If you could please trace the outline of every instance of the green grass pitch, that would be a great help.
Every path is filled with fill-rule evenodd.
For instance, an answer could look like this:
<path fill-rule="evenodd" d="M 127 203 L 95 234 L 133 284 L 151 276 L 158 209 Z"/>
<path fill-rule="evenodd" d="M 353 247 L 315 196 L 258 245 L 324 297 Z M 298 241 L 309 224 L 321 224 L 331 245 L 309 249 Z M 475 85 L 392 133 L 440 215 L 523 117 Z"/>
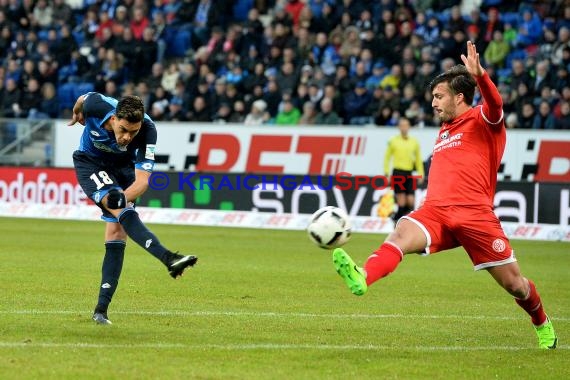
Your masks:
<path fill-rule="evenodd" d="M 466 254 L 459 249 L 427 257 L 407 256 L 396 272 L 372 286 L 364 297 L 353 297 L 334 271 L 329 252 L 313 246 L 303 231 L 283 231 L 156 225 L 150 226 L 168 248 L 198 254 L 200 262 L 180 279 L 173 281 L 160 263 L 132 242 L 128 243 L 122 279 L 109 312 L 113 326 L 97 326 L 90 319 L 97 295 L 103 249 L 103 222 L 91 222 L 0 218 L 1 243 L 0 248 L 0 379 L 409 379 L 570 379 L 570 243 L 512 241 L 524 274 L 535 281 L 560 338 L 559 350 L 540 351 L 529 318 L 486 272 L 474 272 Z M 356 233 L 345 248 L 361 263 L 385 237 Z"/>

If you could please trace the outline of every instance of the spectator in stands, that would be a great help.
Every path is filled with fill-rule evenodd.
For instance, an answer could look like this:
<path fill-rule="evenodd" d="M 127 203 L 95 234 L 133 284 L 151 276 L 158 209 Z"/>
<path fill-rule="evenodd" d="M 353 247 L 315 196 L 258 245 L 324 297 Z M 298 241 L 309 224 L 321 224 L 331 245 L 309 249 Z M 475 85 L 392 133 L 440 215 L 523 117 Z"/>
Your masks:
<path fill-rule="evenodd" d="M 508 43 L 504 40 L 502 31 L 496 30 L 493 34 L 493 38 L 485 50 L 484 53 L 485 62 L 489 65 L 491 65 L 496 68 L 503 68 L 505 64 L 506 57 L 510 51 L 510 47 Z"/>
<path fill-rule="evenodd" d="M 515 113 L 510 113 L 506 116 L 505 120 L 505 124 L 506 128 L 511 129 L 519 128 L 517 114 Z"/>
<path fill-rule="evenodd" d="M 278 113 L 275 118 L 275 125 L 294 125 L 298 124 L 301 117 L 301 111 L 294 105 L 290 94 L 285 93 L 280 104 Z"/>
<path fill-rule="evenodd" d="M 520 111 L 517 114 L 517 118 L 519 122 L 519 128 L 524 129 L 529 129 L 533 128 L 534 122 L 535 113 L 535 109 L 532 102 L 525 102 L 522 106 Z"/>
<path fill-rule="evenodd" d="M 237 100 L 237 101 L 233 103 L 233 108 L 229 120 L 230 123 L 244 123 L 245 119 L 247 115 L 246 114 L 245 102 L 242 100 Z"/>
<path fill-rule="evenodd" d="M 139 63 L 137 60 L 138 51 L 139 47 L 137 41 L 134 39 L 131 28 L 125 28 L 120 36 L 117 37 L 113 49 L 119 54 L 121 54 L 124 60 L 124 65 L 128 70 L 130 79 L 134 79 L 134 73 L 136 72 L 136 68 Z"/>
<path fill-rule="evenodd" d="M 361 45 L 360 32 L 358 28 L 354 26 L 350 26 L 344 30 L 342 37 L 342 42 L 338 50 L 338 52 L 343 60 L 349 59 L 350 56 L 354 54 L 355 51 L 360 51 Z"/>
<path fill-rule="evenodd" d="M 467 23 L 461 13 L 460 5 L 456 5 L 451 7 L 449 20 L 447 21 L 445 29 L 450 31 L 451 34 L 453 34 L 457 31 L 466 31 L 467 27 Z"/>
<path fill-rule="evenodd" d="M 292 62 L 284 62 L 281 66 L 279 71 L 277 74 L 276 79 L 278 82 L 282 91 L 291 93 L 294 92 L 299 78 L 294 65 Z"/>
<path fill-rule="evenodd" d="M 40 85 L 36 78 L 30 78 L 21 96 L 18 104 L 21 111 L 18 117 L 25 118 L 30 117 L 35 118 L 39 110 L 41 105 L 42 97 Z"/>
<path fill-rule="evenodd" d="M 316 38 L 315 43 L 312 48 L 310 58 L 312 64 L 320 66 L 323 71 L 326 75 L 333 75 L 336 70 L 336 66 L 340 63 L 341 59 L 339 55 L 331 44 L 329 44 L 327 35 L 322 32 L 317 34 Z"/>
<path fill-rule="evenodd" d="M 20 117 L 21 113 L 19 103 L 21 99 L 21 92 L 19 88 L 16 79 L 8 76 L 5 80 L 5 87 L 0 100 L 2 115 L 3 117 L 10 118 Z"/>
<path fill-rule="evenodd" d="M 267 107 L 267 103 L 261 99 L 259 99 L 254 102 L 253 103 L 250 111 L 247 115 L 244 121 L 244 125 L 259 125 L 266 124 L 270 119 L 270 114 L 266 111 Z"/>
<path fill-rule="evenodd" d="M 570 102 L 566 101 L 561 101 L 560 104 L 560 110 L 559 114 L 555 114 L 555 129 L 561 129 L 570 130 Z"/>
<path fill-rule="evenodd" d="M 211 112 L 205 99 L 203 96 L 196 96 L 193 101 L 192 107 L 189 116 L 189 120 L 199 122 L 212 122 Z"/>
<path fill-rule="evenodd" d="M 143 8 L 137 6 L 133 11 L 132 19 L 129 26 L 133 33 L 134 38 L 137 40 L 141 40 L 143 36 L 143 33 L 146 28 L 150 26 L 150 21 L 144 12 Z"/>
<path fill-rule="evenodd" d="M 540 94 L 543 87 L 547 87 L 552 88 L 554 84 L 555 80 L 552 73 L 550 69 L 550 62 L 547 60 L 540 60 L 536 65 L 536 70 L 534 79 L 531 86 L 531 91 L 535 94 Z"/>
<path fill-rule="evenodd" d="M 128 9 L 125 5 L 120 5 L 115 8 L 115 11 L 112 28 L 112 32 L 114 36 L 122 36 L 124 29 L 130 29 L 130 22 L 131 22 Z"/>
<path fill-rule="evenodd" d="M 224 102 L 222 102 L 218 107 L 212 118 L 212 122 L 219 124 L 224 124 L 229 122 L 231 117 L 232 109 L 228 103 Z"/>
<path fill-rule="evenodd" d="M 124 80 L 136 83 L 149 77 L 152 63 L 175 58 L 166 42 L 168 36 L 179 28 L 191 31 L 193 36 L 192 46 L 196 53 L 185 58 L 194 65 L 209 68 L 211 84 L 218 76 L 235 82 L 240 93 L 247 97 L 247 109 L 260 95 L 253 95 L 260 84 L 265 89 L 267 78 L 263 75 L 251 75 L 258 61 L 267 62 L 279 70 L 291 62 L 297 75 L 306 64 L 313 69 L 313 74 L 294 84 L 286 86 L 273 97 L 281 101 L 281 91 L 295 92 L 300 84 L 317 83 L 322 89 L 329 80 L 344 95 L 351 93 L 356 81 L 369 80 L 373 66 L 380 58 L 387 65 L 394 63 L 410 68 L 416 61 L 418 69 L 427 61 L 451 58 L 457 61 L 465 42 L 467 25 L 478 25 L 480 41 L 490 42 L 490 36 L 501 29 L 505 20 L 503 42 L 515 41 L 517 32 L 502 14 L 486 4 L 487 20 L 462 17 L 457 0 L 437 1 L 425 0 L 404 5 L 389 0 L 369 3 L 355 0 L 340 2 L 318 1 L 297 1 L 290 3 L 279 1 L 276 9 L 268 13 L 270 26 L 263 31 L 259 9 L 250 8 L 246 22 L 235 22 L 232 17 L 233 0 L 210 1 L 202 0 L 186 0 L 169 4 L 136 0 L 101 2 L 95 6 L 87 5 L 82 9 L 72 10 L 64 0 L 38 0 L 36 4 L 32 1 L 7 0 L 4 8 L 0 9 L 0 58 L 7 68 L 14 59 L 20 67 L 28 58 L 36 61 L 39 83 L 51 82 L 58 85 L 67 81 L 94 81 L 84 61 L 97 70 L 103 66 L 104 56 L 96 57 L 101 43 L 92 39 L 95 33 L 102 38 L 104 50 L 113 49 L 122 55 L 128 75 Z M 532 58 L 522 70 L 532 91 L 543 92 L 534 79 L 559 93 L 567 86 L 570 61 L 570 22 L 564 20 L 563 12 L 570 14 L 570 7 L 550 6 L 531 7 L 525 4 L 520 9 L 523 28 L 515 49 L 502 61 L 510 65 L 500 72 L 500 79 L 517 89 L 522 74 L 513 71 L 513 77 L 509 75 L 511 60 Z M 140 12 L 142 19 L 153 20 L 148 39 L 139 45 L 133 39 L 130 25 L 138 16 Z M 549 84 L 542 79 L 540 64 L 545 59 L 553 60 L 547 75 L 557 80 Z M 530 49 L 521 50 L 537 24 L 541 26 L 538 39 Z M 347 77 L 345 64 L 361 72 L 359 61 L 364 63 L 365 79 L 361 73 L 351 81 Z M 298 27 L 293 34 L 293 19 L 283 6 L 299 8 Z M 438 17 L 448 13 L 454 34 L 440 27 Z M 52 21 L 41 28 L 33 13 L 42 12 L 41 18 L 47 19 L 50 6 Z M 429 100 L 421 96 L 419 105 L 423 113 L 430 118 Z M 314 55 L 320 45 L 314 40 L 323 38 L 319 34 L 325 35 L 325 52 Z M 501 68 L 501 58 L 493 59 L 489 52 L 487 59 L 495 69 Z M 347 51 L 347 62 L 342 62 L 337 51 L 342 45 Z M 20 71 L 9 68 L 6 77 L 17 77 Z M 338 95 L 335 110 L 341 116 L 345 108 L 338 104 Z M 501 9 L 515 10 L 514 5 L 502 3 Z M 198 86 L 196 75 L 186 91 Z M 434 12 L 426 16 L 425 5 L 430 4 Z M 372 53 L 372 60 L 363 59 L 366 49 Z M 418 71 L 416 88 L 424 76 Z M 275 109 L 275 101 L 269 100 L 269 109 Z M 282 84 L 284 80 L 273 75 L 272 79 Z M 202 27 L 204 32 L 201 38 L 195 37 Z M 212 33 L 223 38 L 209 40 Z M 528 76 L 535 72 L 539 73 L 536 79 Z M 403 88 L 410 76 L 398 87 Z M 75 27 L 75 19 L 82 21 Z M 139 29 L 146 30 L 139 22 Z M 213 24 L 218 31 L 213 33 Z"/>
<path fill-rule="evenodd" d="M 564 49 L 570 49 L 570 28 L 565 27 L 561 27 L 558 32 L 558 38 L 553 44 L 551 53 L 550 58 L 553 65 L 564 65 Z"/>
<path fill-rule="evenodd" d="M 176 85 L 180 77 L 180 72 L 177 63 L 173 61 L 168 65 L 167 69 L 163 72 L 161 80 L 161 85 L 166 92 L 172 93 L 175 91 Z"/>
<path fill-rule="evenodd" d="M 357 125 L 364 125 L 370 123 L 370 115 L 366 114 L 367 107 L 372 99 L 371 95 L 367 90 L 364 82 L 361 81 L 356 84 L 354 90 L 348 93 L 344 99 L 344 124 Z"/>
<path fill-rule="evenodd" d="M 328 97 L 324 97 L 320 103 L 320 112 L 318 112 L 315 118 L 314 124 L 321 125 L 342 125 L 342 120 L 334 110 L 333 107 L 333 100 Z"/>
<path fill-rule="evenodd" d="M 382 62 L 376 62 L 373 66 L 372 72 L 370 76 L 366 79 L 365 84 L 367 89 L 373 92 L 375 88 L 379 87 L 382 80 L 387 74 L 385 66 Z M 410 65 L 415 69 L 415 64 Z M 415 75 L 415 72 L 412 74 Z"/>
<path fill-rule="evenodd" d="M 42 85 L 41 90 L 41 101 L 39 107 L 38 114 L 35 116 L 39 118 L 50 119 L 55 119 L 59 117 L 59 102 L 54 84 L 50 82 L 47 82 Z"/>
<path fill-rule="evenodd" d="M 528 6 L 523 6 L 520 13 L 521 13 L 518 23 L 518 32 L 516 42 L 515 42 L 517 47 L 524 48 L 538 43 L 542 35 L 542 22 L 534 10 Z"/>
<path fill-rule="evenodd" d="M 115 98 L 121 98 L 123 94 L 127 95 L 129 94 L 124 92 L 127 90 L 126 86 L 123 86 L 124 89 L 122 94 L 121 92 L 117 85 L 117 83 L 113 80 L 107 80 L 104 85 L 104 90 L 102 93 L 106 96 L 112 97 Z"/>
<path fill-rule="evenodd" d="M 95 37 L 95 35 L 99 28 L 99 22 L 97 12 L 93 9 L 88 9 L 80 25 L 78 25 L 74 28 L 74 32 L 78 33 L 82 35 L 87 44 L 91 43 Z"/>
<path fill-rule="evenodd" d="M 402 77 L 402 69 L 400 65 L 398 64 L 393 64 L 390 71 L 380 82 L 380 87 L 385 88 L 389 86 L 393 89 L 398 89 L 399 87 L 400 81 Z"/>
<path fill-rule="evenodd" d="M 481 31 L 483 38 L 486 42 L 486 43 L 490 43 L 494 38 L 494 34 L 498 31 L 502 33 L 504 30 L 504 24 L 500 19 L 500 15 L 498 9 L 494 7 L 490 7 L 487 12 L 487 20 L 482 27 Z"/>
<path fill-rule="evenodd" d="M 144 78 L 148 76 L 151 72 L 154 63 L 157 62 L 158 54 L 158 45 L 154 38 L 154 32 L 152 28 L 146 27 L 143 32 L 142 39 L 138 46 L 138 52 L 137 59 L 138 65 L 135 66 L 136 71 L 135 78 Z"/>
<path fill-rule="evenodd" d="M 73 14 L 73 10 L 69 4 L 64 0 L 53 0 L 52 11 L 52 22 L 56 27 L 60 27 L 65 25 L 72 29 L 75 25 L 75 22 Z"/>
<path fill-rule="evenodd" d="M 528 87 L 530 84 L 532 79 L 529 74 L 525 69 L 524 62 L 520 59 L 513 59 L 511 62 L 511 67 L 512 73 L 511 73 L 509 82 L 512 89 L 518 89 L 519 83 L 524 83 Z"/>
<path fill-rule="evenodd" d="M 38 0 L 33 8 L 33 17 L 31 20 L 31 26 L 41 29 L 46 29 L 52 27 L 53 20 L 52 16 L 53 12 L 53 9 L 50 3 L 46 0 Z"/>
<path fill-rule="evenodd" d="M 311 101 L 306 101 L 302 106 L 302 113 L 300 118 L 298 124 L 303 125 L 314 125 L 315 123 L 317 113 L 316 104 Z"/>
<path fill-rule="evenodd" d="M 96 76 L 96 81 L 95 86 L 98 92 L 104 92 L 105 82 L 111 80 L 112 80 L 119 85 L 123 84 L 125 80 L 125 74 L 124 61 L 122 56 L 116 53 L 114 49 L 107 49 L 105 53 L 105 57 L 101 64 L 99 73 Z"/>
<path fill-rule="evenodd" d="M 551 111 L 551 105 L 546 101 L 541 101 L 538 107 L 538 113 L 534 117 L 532 129 L 555 129 L 555 120 L 554 116 Z"/>

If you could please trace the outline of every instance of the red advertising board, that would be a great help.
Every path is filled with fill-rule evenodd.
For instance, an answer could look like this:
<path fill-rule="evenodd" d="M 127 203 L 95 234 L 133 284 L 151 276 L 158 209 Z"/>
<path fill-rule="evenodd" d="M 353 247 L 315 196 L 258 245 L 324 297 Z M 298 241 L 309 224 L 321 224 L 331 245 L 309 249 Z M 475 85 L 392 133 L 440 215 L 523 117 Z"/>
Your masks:
<path fill-rule="evenodd" d="M 73 169 L 31 168 L 9 167 L 0 167 L 0 202 L 16 203 L 66 204 L 71 205 L 88 204 L 90 202 L 81 188 L 78 183 Z"/>

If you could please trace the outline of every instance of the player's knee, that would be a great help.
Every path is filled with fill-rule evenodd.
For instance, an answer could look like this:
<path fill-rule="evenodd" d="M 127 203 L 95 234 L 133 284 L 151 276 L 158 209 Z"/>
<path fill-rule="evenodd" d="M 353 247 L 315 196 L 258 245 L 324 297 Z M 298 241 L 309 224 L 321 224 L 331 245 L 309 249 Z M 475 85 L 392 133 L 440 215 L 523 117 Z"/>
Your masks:
<path fill-rule="evenodd" d="M 126 198 L 123 192 L 122 192 L 117 189 L 111 189 L 105 197 L 106 207 L 110 209 L 121 209 L 126 207 L 127 205 Z"/>
<path fill-rule="evenodd" d="M 511 278 L 504 279 L 502 283 L 502 287 L 510 294 L 515 297 L 522 299 L 526 297 L 527 293 L 527 288 L 523 278 L 521 277 L 509 277 Z"/>

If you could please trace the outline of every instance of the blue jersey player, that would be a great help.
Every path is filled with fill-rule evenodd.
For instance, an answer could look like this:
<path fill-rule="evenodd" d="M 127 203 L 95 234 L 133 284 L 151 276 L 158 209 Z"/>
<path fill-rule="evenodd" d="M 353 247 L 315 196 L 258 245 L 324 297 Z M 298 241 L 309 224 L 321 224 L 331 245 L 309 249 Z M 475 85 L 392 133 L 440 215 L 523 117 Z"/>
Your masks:
<path fill-rule="evenodd" d="M 154 153 L 157 136 L 155 125 L 149 116 L 145 114 L 142 100 L 135 96 L 126 96 L 118 100 L 92 92 L 79 97 L 74 105 L 72 119 L 69 125 L 73 125 L 77 122 L 85 126 L 81 139 L 79 149 L 73 153 L 74 166 L 79 183 L 84 191 L 103 211 L 102 219 L 107 222 L 105 232 L 105 255 L 102 266 L 102 278 L 97 305 L 92 319 L 99 324 L 111 324 L 106 312 L 117 287 L 122 268 L 127 236 L 163 263 L 173 278 L 181 276 L 186 268 L 197 263 L 197 257 L 190 255 L 184 256 L 170 251 L 162 245 L 154 234 L 143 224 L 134 208 L 134 201 L 148 189 L 148 181 L 154 165 Z"/>

